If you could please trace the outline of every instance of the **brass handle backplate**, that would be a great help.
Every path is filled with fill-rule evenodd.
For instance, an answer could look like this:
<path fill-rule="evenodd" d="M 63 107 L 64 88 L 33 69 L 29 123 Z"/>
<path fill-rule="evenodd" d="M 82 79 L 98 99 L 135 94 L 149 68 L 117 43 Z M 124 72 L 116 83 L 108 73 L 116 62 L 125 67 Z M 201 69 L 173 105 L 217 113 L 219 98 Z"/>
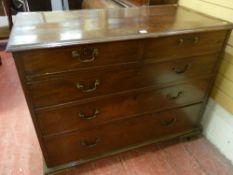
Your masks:
<path fill-rule="evenodd" d="M 179 98 L 183 93 L 183 91 L 180 91 L 175 94 L 167 94 L 167 98 L 171 100 L 174 100 Z"/>
<path fill-rule="evenodd" d="M 101 85 L 100 84 L 100 80 L 96 79 L 98 80 L 95 80 L 94 85 L 92 88 L 88 89 L 85 88 L 84 85 L 83 85 L 80 83 L 79 82 L 77 83 L 76 84 L 77 89 L 81 90 L 83 92 L 87 93 L 95 91 L 97 88 L 97 86 Z"/>
<path fill-rule="evenodd" d="M 85 141 L 87 140 L 81 141 L 81 145 L 89 148 L 92 148 L 98 145 L 98 143 L 102 140 L 99 138 L 95 138 L 94 141 Z"/>
<path fill-rule="evenodd" d="M 94 114 L 89 116 L 84 114 L 83 112 L 79 112 L 79 117 L 83 119 L 90 120 L 91 120 L 97 117 L 97 115 L 101 112 L 97 109 L 95 109 Z"/>
<path fill-rule="evenodd" d="M 87 48 L 89 49 L 84 49 L 80 51 L 74 50 L 76 51 L 72 51 L 72 57 L 78 59 L 80 62 L 85 63 L 93 62 L 96 58 L 99 53 L 99 52 L 97 48 L 91 48 L 93 49 Z M 90 51 L 91 50 L 93 51 Z"/>
<path fill-rule="evenodd" d="M 165 119 L 161 120 L 161 124 L 164 126 L 170 126 L 176 123 L 177 119 L 175 118 L 171 118 L 173 119 Z"/>
<path fill-rule="evenodd" d="M 187 71 L 191 68 L 191 65 L 189 64 L 184 65 L 186 66 L 180 67 L 179 66 L 173 67 L 173 71 L 177 74 L 181 74 L 186 72 Z"/>
<path fill-rule="evenodd" d="M 181 38 L 178 40 L 178 44 L 179 46 L 183 46 L 185 44 L 194 44 L 194 45 L 198 43 L 199 43 L 199 37 L 189 37 L 185 38 Z"/>

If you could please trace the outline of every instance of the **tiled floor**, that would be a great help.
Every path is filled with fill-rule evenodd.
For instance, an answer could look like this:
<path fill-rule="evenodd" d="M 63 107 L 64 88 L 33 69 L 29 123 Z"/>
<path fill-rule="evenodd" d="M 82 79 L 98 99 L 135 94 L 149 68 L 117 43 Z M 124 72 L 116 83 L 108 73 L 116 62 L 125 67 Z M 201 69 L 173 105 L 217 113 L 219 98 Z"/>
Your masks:
<path fill-rule="evenodd" d="M 164 143 L 156 144 L 132 151 L 108 158 L 97 161 L 72 169 L 68 171 L 59 173 L 59 175 L 233 175 L 233 167 L 205 138 L 201 137 L 190 141 L 172 141 Z M 0 68 L 0 175 L 43 175 L 43 160 L 30 117 L 22 91 L 18 78 L 14 63 L 10 55 L 2 52 L 0 53 L 3 57 L 3 64 Z"/>

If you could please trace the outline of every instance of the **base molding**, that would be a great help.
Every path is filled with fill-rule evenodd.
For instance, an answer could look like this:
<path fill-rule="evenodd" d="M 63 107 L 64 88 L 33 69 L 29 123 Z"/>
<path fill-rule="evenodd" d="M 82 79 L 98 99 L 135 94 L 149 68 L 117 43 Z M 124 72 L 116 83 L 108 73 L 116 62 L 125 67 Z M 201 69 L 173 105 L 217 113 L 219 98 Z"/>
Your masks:
<path fill-rule="evenodd" d="M 207 105 L 202 122 L 203 128 L 203 135 L 214 145 L 215 145 L 224 156 L 231 161 L 232 165 L 233 163 L 233 150 L 232 152 L 233 144 L 233 115 L 231 114 L 227 111 L 221 106 L 214 101 L 214 100 L 210 99 Z"/>

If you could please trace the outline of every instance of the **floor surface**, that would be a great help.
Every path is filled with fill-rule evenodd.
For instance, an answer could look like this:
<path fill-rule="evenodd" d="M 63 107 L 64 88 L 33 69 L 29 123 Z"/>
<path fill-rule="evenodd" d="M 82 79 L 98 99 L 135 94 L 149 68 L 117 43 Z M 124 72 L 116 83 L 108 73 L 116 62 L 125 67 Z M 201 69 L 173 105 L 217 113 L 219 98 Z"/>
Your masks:
<path fill-rule="evenodd" d="M 200 137 L 189 141 L 171 141 L 159 144 L 155 144 L 108 158 L 97 161 L 80 166 L 57 174 L 60 175 L 233 175 L 233 166 L 217 150 L 214 146 L 209 143 L 205 138 Z M 25 100 L 14 63 L 11 55 L 3 52 L 0 52 L 3 64 L 0 68 L 0 175 L 43 175 L 43 159 Z"/>

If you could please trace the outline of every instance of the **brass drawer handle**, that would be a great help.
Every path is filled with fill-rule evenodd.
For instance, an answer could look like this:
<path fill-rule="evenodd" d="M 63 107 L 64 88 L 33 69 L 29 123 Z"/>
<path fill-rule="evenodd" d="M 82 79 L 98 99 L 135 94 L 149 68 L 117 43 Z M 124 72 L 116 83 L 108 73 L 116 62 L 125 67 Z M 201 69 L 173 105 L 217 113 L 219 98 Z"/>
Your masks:
<path fill-rule="evenodd" d="M 177 74 L 181 74 L 184 73 L 191 68 L 191 65 L 189 64 L 184 65 L 186 66 L 180 67 L 179 66 L 173 67 L 173 71 Z"/>
<path fill-rule="evenodd" d="M 78 59 L 80 62 L 85 63 L 93 62 L 96 58 L 96 57 L 99 53 L 98 49 L 96 48 L 95 47 L 90 55 L 90 58 L 82 58 L 82 55 L 88 55 L 87 50 L 85 49 L 83 50 L 83 54 L 79 54 L 81 53 L 78 51 L 72 51 L 72 57 Z"/>
<path fill-rule="evenodd" d="M 161 124 L 164 126 L 170 126 L 176 123 L 177 119 L 175 118 L 171 118 L 173 119 L 165 119 L 161 120 Z"/>
<path fill-rule="evenodd" d="M 194 45 L 199 43 L 199 38 L 197 37 L 190 37 L 188 38 L 181 38 L 178 40 L 178 44 L 179 46 L 183 46 L 185 43 L 190 44 L 194 44 Z"/>
<path fill-rule="evenodd" d="M 90 120 L 91 120 L 97 117 L 97 115 L 101 112 L 97 109 L 95 109 L 94 114 L 89 116 L 85 115 L 83 112 L 79 112 L 79 117 L 83 119 Z"/>
<path fill-rule="evenodd" d="M 84 85 L 80 84 L 79 82 L 77 83 L 76 84 L 77 89 L 81 90 L 82 92 L 87 93 L 95 91 L 97 88 L 97 86 L 101 85 L 100 84 L 100 80 L 96 79 L 98 80 L 95 80 L 94 87 L 89 89 L 85 89 Z"/>
<path fill-rule="evenodd" d="M 86 147 L 91 148 L 96 147 L 101 140 L 100 138 L 95 138 L 94 141 L 87 141 L 85 140 L 81 142 L 81 145 Z"/>
<path fill-rule="evenodd" d="M 174 100 L 179 98 L 183 93 L 184 92 L 180 91 L 178 92 L 174 95 L 175 94 L 167 94 L 167 98 L 171 100 Z"/>

